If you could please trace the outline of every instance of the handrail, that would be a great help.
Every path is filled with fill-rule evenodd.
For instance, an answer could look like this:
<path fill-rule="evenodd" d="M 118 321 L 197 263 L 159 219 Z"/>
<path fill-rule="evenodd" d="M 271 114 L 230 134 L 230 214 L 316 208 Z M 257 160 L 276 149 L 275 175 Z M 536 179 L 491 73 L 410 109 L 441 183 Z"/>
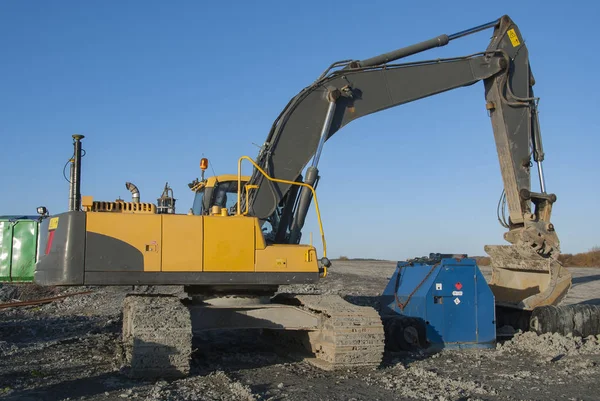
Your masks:
<path fill-rule="evenodd" d="M 314 201 L 323 247 L 323 257 L 327 258 L 326 243 L 321 217 L 315 190 L 311 185 L 301 182 L 291 181 L 274 178 L 271 177 L 262 169 L 248 156 L 241 156 L 238 161 L 238 177 L 237 200 L 237 216 L 242 215 L 240 208 L 241 200 L 241 168 L 242 160 L 247 160 L 268 180 L 274 182 L 282 183 L 290 185 L 296 185 L 309 188 L 312 193 Z M 246 191 L 246 205 L 248 205 L 248 191 Z"/>

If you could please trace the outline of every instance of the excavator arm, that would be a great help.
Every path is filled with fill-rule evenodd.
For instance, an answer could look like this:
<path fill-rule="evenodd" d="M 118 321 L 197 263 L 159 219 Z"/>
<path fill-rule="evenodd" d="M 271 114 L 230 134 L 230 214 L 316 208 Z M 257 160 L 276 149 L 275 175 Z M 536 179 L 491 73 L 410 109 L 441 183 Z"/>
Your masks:
<path fill-rule="evenodd" d="M 534 80 L 529 63 L 528 51 L 518 28 L 507 15 L 498 20 L 452 35 L 445 35 L 361 61 L 347 60 L 332 64 L 316 81 L 292 98 L 274 123 L 256 161 L 270 176 L 289 181 L 302 181 L 316 187 L 318 180 L 318 164 L 324 143 L 345 125 L 358 118 L 403 104 L 482 81 L 485 89 L 486 108 L 490 115 L 504 186 L 501 202 L 508 205 L 508 218 L 499 219 L 506 228 L 505 238 L 512 246 L 485 246 L 492 259 L 493 275 L 491 284 L 499 304 L 522 309 L 531 309 L 535 306 L 559 303 L 570 287 L 570 274 L 556 261 L 560 251 L 558 238 L 550 221 L 552 205 L 556 200 L 556 195 L 546 193 L 542 164 L 544 158 L 537 111 L 537 100 L 533 93 Z M 299 243 L 302 229 L 311 201 L 312 192 L 284 183 L 268 181 L 256 170 L 248 183 L 256 186 L 248 199 L 250 214 L 270 223 L 273 228 L 272 243 Z M 495 31 L 487 48 L 484 52 L 461 57 L 395 64 L 396 60 L 436 47 L 443 46 L 456 39 L 492 27 Z M 536 162 L 540 184 L 540 192 L 531 191 L 531 169 Z M 310 161 L 304 178 L 301 173 Z"/>

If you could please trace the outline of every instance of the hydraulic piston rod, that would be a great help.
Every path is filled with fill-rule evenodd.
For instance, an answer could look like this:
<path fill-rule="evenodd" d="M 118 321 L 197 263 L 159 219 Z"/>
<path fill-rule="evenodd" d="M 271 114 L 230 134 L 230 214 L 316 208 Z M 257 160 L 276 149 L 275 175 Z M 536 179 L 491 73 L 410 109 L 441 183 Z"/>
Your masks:
<path fill-rule="evenodd" d="M 448 36 L 448 37 L 450 41 L 459 38 L 478 32 L 487 29 L 492 28 L 500 23 L 500 19 L 498 19 L 485 24 L 484 24 L 465 30 L 459 32 Z"/>
<path fill-rule="evenodd" d="M 336 108 L 336 101 L 340 95 L 339 91 L 335 90 L 330 90 L 327 95 L 327 99 L 329 103 L 327 113 L 321 131 L 319 143 L 311 166 L 307 168 L 305 182 L 313 187 L 318 179 L 318 169 L 317 167 L 324 144 L 326 142 L 333 118 Z M 290 243 L 299 243 L 301 236 L 301 229 L 303 228 L 308 210 L 312 199 L 312 192 L 306 188 L 302 188 L 298 197 L 298 202 L 291 226 L 290 233 Z"/>
<path fill-rule="evenodd" d="M 539 175 L 540 187 L 541 192 L 545 194 L 546 192 L 544 175 L 542 165 L 542 161 L 537 161 L 538 175 Z"/>
<path fill-rule="evenodd" d="M 500 23 L 500 19 L 449 35 L 443 34 L 431 39 L 396 50 L 370 58 L 365 60 L 359 61 L 354 65 L 357 67 L 369 67 L 383 64 L 437 47 L 445 46 L 451 41 L 495 26 Z"/>
<path fill-rule="evenodd" d="M 545 157 L 542 142 L 540 130 L 539 119 L 539 115 L 537 109 L 537 104 L 533 104 L 531 108 L 533 119 L 533 133 L 532 137 L 533 151 L 534 149 L 533 156 L 537 164 L 538 173 L 540 184 L 540 189 L 542 193 L 546 193 L 544 173 L 543 172 L 542 163 Z"/>
<path fill-rule="evenodd" d="M 329 102 L 329 104 L 324 124 L 321 131 L 319 143 L 312 163 L 312 167 L 317 167 L 324 144 L 327 138 L 328 133 L 332 122 L 334 113 L 335 113 L 336 105 L 335 100 L 331 99 Z"/>

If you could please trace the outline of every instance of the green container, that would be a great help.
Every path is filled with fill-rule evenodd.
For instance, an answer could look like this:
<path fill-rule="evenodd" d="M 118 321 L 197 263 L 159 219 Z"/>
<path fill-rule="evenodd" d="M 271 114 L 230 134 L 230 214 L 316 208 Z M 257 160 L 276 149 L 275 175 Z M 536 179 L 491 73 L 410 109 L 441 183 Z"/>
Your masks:
<path fill-rule="evenodd" d="M 32 282 L 39 251 L 39 226 L 42 219 L 38 216 L 0 216 L 0 282 Z"/>

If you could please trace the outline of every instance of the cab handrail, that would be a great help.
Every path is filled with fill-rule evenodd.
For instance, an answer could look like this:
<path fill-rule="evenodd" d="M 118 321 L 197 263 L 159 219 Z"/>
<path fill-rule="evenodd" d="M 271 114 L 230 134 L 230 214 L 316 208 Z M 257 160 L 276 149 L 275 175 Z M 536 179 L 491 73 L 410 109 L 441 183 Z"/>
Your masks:
<path fill-rule="evenodd" d="M 244 215 L 249 211 L 242 213 L 240 208 L 241 200 L 241 169 L 242 161 L 245 160 L 249 161 L 254 167 L 258 171 L 269 181 L 281 183 L 289 185 L 296 185 L 307 188 L 312 192 L 322 241 L 323 251 L 323 257 L 327 258 L 326 242 L 322 222 L 320 211 L 315 189 L 310 185 L 305 183 L 274 178 L 268 175 L 262 168 L 258 166 L 256 162 L 247 156 L 243 156 L 238 159 L 238 177 L 237 200 L 237 216 Z M 246 190 L 246 205 L 248 205 L 248 198 L 249 190 L 255 188 L 250 188 Z"/>

